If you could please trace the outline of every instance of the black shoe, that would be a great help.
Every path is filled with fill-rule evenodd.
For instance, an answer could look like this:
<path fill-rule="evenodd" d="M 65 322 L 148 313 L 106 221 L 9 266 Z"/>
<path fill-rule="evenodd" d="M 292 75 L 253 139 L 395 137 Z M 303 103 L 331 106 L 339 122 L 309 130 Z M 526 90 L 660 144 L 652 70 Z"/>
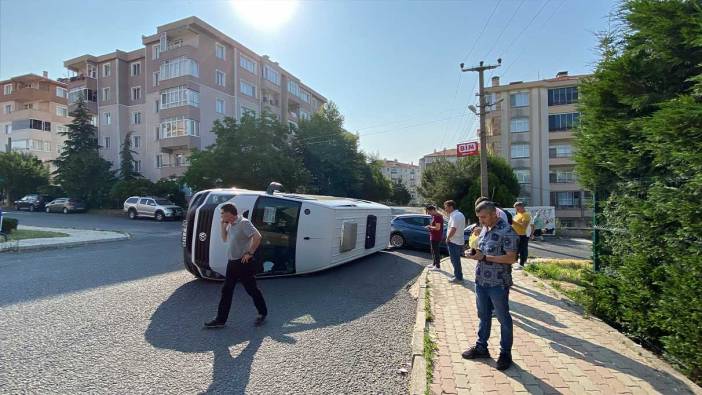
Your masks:
<path fill-rule="evenodd" d="M 259 315 L 254 322 L 255 327 L 256 326 L 260 326 L 264 324 L 266 317 L 265 315 Z"/>
<path fill-rule="evenodd" d="M 512 360 L 511 355 L 504 353 L 500 353 L 499 357 L 496 364 L 496 368 L 501 371 L 508 369 L 512 364 Z"/>
<path fill-rule="evenodd" d="M 462 353 L 462 358 L 467 359 L 490 358 L 490 355 L 489 350 L 480 348 L 476 346 L 473 346 L 467 350 Z"/>
<path fill-rule="evenodd" d="M 203 327 L 206 329 L 213 329 L 222 328 L 226 325 L 225 324 L 224 322 L 221 322 L 215 319 L 215 320 L 210 321 L 205 323 Z"/>

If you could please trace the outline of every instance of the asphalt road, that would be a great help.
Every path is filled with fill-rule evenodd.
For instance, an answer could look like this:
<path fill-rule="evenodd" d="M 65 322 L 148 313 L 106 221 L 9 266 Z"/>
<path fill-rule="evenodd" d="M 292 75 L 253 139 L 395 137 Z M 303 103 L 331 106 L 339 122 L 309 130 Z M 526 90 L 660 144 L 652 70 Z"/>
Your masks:
<path fill-rule="evenodd" d="M 221 284 L 195 279 L 182 267 L 179 222 L 132 221 L 125 218 L 83 214 L 70 215 L 21 212 L 8 214 L 26 225 L 118 230 L 132 233 L 132 240 L 65 249 L 0 254 L 0 393 L 249 393 L 272 394 L 371 393 L 398 394 L 407 392 L 408 377 L 396 373 L 408 361 L 416 303 L 407 291 L 427 261 L 424 252 L 384 252 L 311 276 L 264 280 L 258 282 L 269 304 L 269 321 L 261 328 L 254 327 L 255 308 L 241 286 L 237 288 L 229 325 L 220 331 L 202 330 L 202 323 L 214 316 Z"/>

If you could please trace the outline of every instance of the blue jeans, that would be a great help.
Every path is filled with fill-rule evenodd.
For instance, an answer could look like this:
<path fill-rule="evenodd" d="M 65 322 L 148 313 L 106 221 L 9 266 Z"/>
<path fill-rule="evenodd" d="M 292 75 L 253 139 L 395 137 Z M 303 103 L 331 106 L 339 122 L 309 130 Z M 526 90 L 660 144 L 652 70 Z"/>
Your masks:
<path fill-rule="evenodd" d="M 513 342 L 513 325 L 512 318 L 509 311 L 509 287 L 501 286 L 481 286 L 476 283 L 475 287 L 477 308 L 479 320 L 477 347 L 487 349 L 491 330 L 492 316 L 493 308 L 501 327 L 501 331 L 500 346 L 501 352 L 510 355 Z"/>
<path fill-rule="evenodd" d="M 456 279 L 462 281 L 463 277 L 461 263 L 461 256 L 463 252 L 463 245 L 454 244 L 454 243 L 447 241 L 447 244 L 451 263 L 453 264 L 454 275 Z"/>

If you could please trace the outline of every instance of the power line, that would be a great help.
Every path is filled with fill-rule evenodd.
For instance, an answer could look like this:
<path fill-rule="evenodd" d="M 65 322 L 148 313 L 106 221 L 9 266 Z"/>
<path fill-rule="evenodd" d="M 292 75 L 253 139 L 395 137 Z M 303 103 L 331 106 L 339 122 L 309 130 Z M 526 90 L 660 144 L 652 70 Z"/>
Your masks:
<path fill-rule="evenodd" d="M 509 71 L 526 49 L 524 46 L 517 56 L 513 58 L 511 62 L 503 74 L 503 77 L 506 76 Z M 543 23 L 541 28 L 545 27 L 552 17 L 555 15 L 565 2 L 564 0 L 557 6 L 547 19 Z M 515 43 L 518 39 L 518 38 L 523 36 L 523 32 L 531 25 L 536 18 L 543 10 L 548 2 L 546 2 L 539 10 L 532 19 L 525 29 L 520 34 L 515 40 Z"/>
<path fill-rule="evenodd" d="M 488 58 L 489 56 L 496 47 L 497 44 L 499 43 L 500 39 L 504 33 L 510 25 L 512 21 L 515 17 L 517 13 L 522 6 L 526 0 L 522 0 L 518 6 L 515 10 L 510 18 L 498 36 L 494 43 L 490 48 L 489 52 L 486 54 L 484 58 Z"/>
<path fill-rule="evenodd" d="M 466 60 L 467 61 L 470 56 L 475 48 L 476 45 L 480 40 L 496 11 L 500 4 L 502 0 L 498 0 L 492 12 L 486 21 L 485 26 L 484 24 L 483 28 L 478 37 L 473 43 L 473 45 L 469 51 L 463 59 L 465 63 Z"/>

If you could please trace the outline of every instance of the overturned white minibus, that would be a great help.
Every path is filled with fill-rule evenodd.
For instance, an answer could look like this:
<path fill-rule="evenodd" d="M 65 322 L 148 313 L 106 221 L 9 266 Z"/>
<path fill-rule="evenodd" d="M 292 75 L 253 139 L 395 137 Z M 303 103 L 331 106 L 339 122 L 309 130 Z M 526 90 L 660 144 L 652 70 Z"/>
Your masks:
<path fill-rule="evenodd" d="M 192 197 L 183 225 L 182 241 L 185 268 L 196 277 L 223 281 L 226 271 L 227 259 L 226 254 L 227 244 L 222 241 L 220 225 L 220 207 L 227 202 L 235 203 L 240 215 L 249 219 L 264 237 L 257 253 L 258 276 L 279 276 L 309 273 L 326 269 L 381 251 L 389 245 L 391 208 L 377 203 L 356 199 L 282 193 L 276 190 L 280 185 L 273 182 L 267 191 L 254 191 L 239 189 L 215 189 L 200 191 Z"/>

